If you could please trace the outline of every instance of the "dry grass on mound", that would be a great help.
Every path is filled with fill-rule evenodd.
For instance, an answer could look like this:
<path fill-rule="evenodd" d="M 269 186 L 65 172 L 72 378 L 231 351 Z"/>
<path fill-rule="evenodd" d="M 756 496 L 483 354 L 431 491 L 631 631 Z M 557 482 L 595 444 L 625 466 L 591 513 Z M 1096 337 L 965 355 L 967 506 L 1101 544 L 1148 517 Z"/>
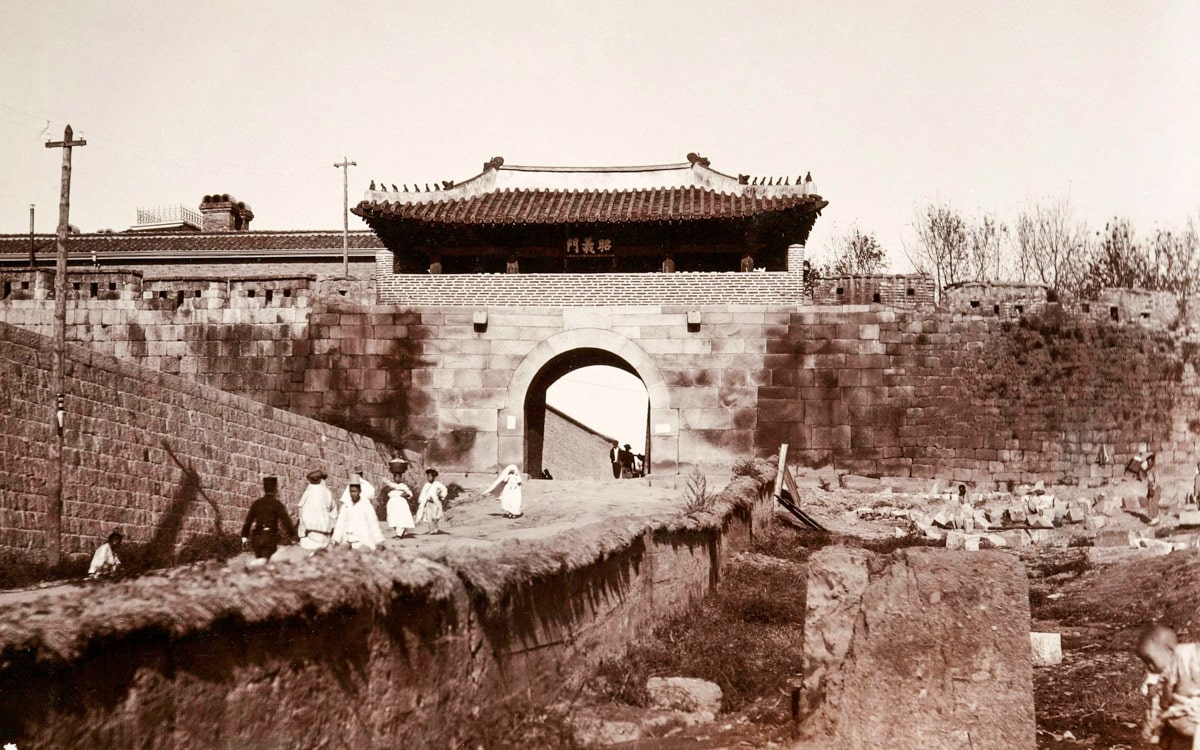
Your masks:
<path fill-rule="evenodd" d="M 177 638 L 206 630 L 218 622 L 231 620 L 251 624 L 299 616 L 322 616 L 343 608 L 385 610 L 401 590 L 434 600 L 450 597 L 457 587 L 451 572 L 426 560 L 404 560 L 393 554 L 366 555 L 347 550 L 336 550 L 314 558 L 247 571 L 239 558 L 227 564 L 212 562 L 165 571 L 130 580 L 78 585 L 71 596 L 51 595 L 8 606 L 0 616 L 0 665 L 16 652 L 48 660 L 70 660 L 81 655 L 93 640 L 119 638 L 137 631 L 155 631 Z"/>

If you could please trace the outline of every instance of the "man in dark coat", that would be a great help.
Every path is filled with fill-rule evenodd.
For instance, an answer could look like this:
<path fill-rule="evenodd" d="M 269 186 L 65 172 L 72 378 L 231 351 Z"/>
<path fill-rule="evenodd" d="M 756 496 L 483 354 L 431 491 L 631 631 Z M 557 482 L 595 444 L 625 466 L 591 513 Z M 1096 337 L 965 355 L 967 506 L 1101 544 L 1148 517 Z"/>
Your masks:
<path fill-rule="evenodd" d="M 621 474 L 620 451 L 618 442 L 614 440 L 609 451 L 609 456 L 612 468 L 613 478 L 620 478 Z"/>
<path fill-rule="evenodd" d="M 243 544 L 249 543 L 256 557 L 265 561 L 276 551 L 281 540 L 285 538 L 290 539 L 296 535 L 296 529 L 286 509 L 278 497 L 278 481 L 276 477 L 263 477 L 264 494 L 251 505 L 242 528 L 241 535 Z M 281 536 L 281 531 L 286 532 L 286 537 Z"/>

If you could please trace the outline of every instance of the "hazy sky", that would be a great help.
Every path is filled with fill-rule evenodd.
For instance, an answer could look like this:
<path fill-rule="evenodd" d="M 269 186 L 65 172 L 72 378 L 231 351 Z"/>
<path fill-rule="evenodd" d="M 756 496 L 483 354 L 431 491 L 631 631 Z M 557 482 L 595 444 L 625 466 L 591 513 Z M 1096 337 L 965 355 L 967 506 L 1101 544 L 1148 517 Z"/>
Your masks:
<path fill-rule="evenodd" d="M 139 205 L 198 204 L 204 193 L 229 192 L 254 207 L 254 229 L 340 229 L 342 177 L 332 164 L 344 155 L 359 163 L 350 173 L 352 204 L 372 179 L 398 184 L 468 178 L 495 154 L 514 164 L 602 165 L 676 163 L 695 150 L 723 172 L 794 177 L 809 170 L 829 205 L 809 241 L 814 251 L 854 223 L 876 235 L 898 265 L 915 204 L 944 200 L 971 214 L 990 209 L 1009 219 L 1027 203 L 1069 196 L 1079 216 L 1100 227 L 1111 215 L 1129 216 L 1137 227 L 1183 223 L 1200 209 L 1200 2 L 1176 2 L 704 2 L 352 2 L 32 2 L 0 0 L 0 232 L 26 232 L 29 203 L 37 203 L 37 231 L 52 232 L 57 220 L 60 152 L 41 145 L 70 122 L 89 144 L 75 152 L 71 221 L 85 231 L 128 228 Z"/>

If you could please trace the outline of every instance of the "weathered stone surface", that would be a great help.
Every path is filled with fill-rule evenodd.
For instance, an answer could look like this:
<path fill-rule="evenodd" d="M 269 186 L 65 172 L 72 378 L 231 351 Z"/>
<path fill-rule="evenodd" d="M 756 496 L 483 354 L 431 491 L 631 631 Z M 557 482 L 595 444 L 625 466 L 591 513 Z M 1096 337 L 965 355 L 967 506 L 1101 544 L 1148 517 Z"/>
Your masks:
<path fill-rule="evenodd" d="M 1033 632 L 1030 635 L 1033 657 L 1033 665 L 1037 667 L 1054 666 L 1062 662 L 1061 635 L 1057 633 Z"/>
<path fill-rule="evenodd" d="M 650 677 L 646 686 L 651 705 L 658 708 L 687 712 L 701 712 L 705 711 L 715 714 L 720 711 L 723 695 L 721 688 L 714 683 L 702 679 L 681 677 Z"/>
<path fill-rule="evenodd" d="M 1035 748 L 1035 735 L 1027 581 L 1019 562 L 1010 555 L 991 551 L 966 554 L 917 547 L 886 556 L 841 547 L 829 547 L 815 554 L 809 561 L 808 596 L 809 610 L 806 622 L 804 704 L 806 714 L 796 748 L 838 747 L 903 749 L 912 748 Z"/>

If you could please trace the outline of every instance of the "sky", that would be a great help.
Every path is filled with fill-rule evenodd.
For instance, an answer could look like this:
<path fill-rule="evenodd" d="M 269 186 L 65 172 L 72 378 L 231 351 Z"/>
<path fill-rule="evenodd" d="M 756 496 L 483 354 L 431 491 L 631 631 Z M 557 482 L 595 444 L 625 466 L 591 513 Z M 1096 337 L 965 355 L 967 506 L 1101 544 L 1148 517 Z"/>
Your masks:
<path fill-rule="evenodd" d="M 84 231 L 128 228 L 138 207 L 183 204 L 194 209 L 206 193 L 230 193 L 254 208 L 254 229 L 341 229 L 343 172 L 332 165 L 348 156 L 351 206 L 372 180 L 403 184 L 467 179 L 497 154 L 511 164 L 599 166 L 682 162 L 694 150 L 724 173 L 793 177 L 810 171 L 828 205 L 809 239 L 815 256 L 854 226 L 877 237 L 896 271 L 903 271 L 916 207 L 943 202 L 973 216 L 992 211 L 1007 220 L 1034 203 L 1068 198 L 1079 219 L 1098 229 L 1113 216 L 1127 217 L 1137 229 L 1181 225 L 1200 210 L 1200 3 L 1091 1 L 791 2 L 670 1 L 316 2 L 89 2 L 0 0 L 0 233 L 27 233 L 30 202 L 36 204 L 36 231 L 52 233 L 57 223 L 61 151 L 43 146 L 69 122 L 88 145 L 74 151 L 70 221 Z"/>
<path fill-rule="evenodd" d="M 641 379 L 629 373 L 609 366 L 589 366 L 572 371 L 553 383 L 547 390 L 547 403 L 604 435 L 623 444 L 630 444 L 636 454 L 645 451 L 647 433 L 648 393 Z"/>

